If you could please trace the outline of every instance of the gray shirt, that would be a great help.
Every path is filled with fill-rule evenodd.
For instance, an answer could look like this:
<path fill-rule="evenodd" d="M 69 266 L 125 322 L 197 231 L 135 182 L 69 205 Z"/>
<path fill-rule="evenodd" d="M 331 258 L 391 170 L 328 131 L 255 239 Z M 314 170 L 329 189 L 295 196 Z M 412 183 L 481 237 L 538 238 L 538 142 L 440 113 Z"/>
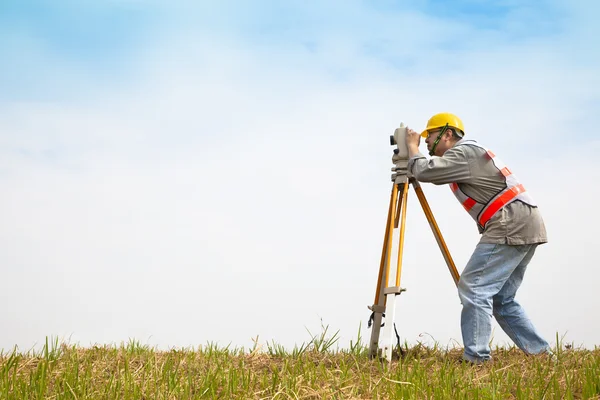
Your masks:
<path fill-rule="evenodd" d="M 441 157 L 434 156 L 428 159 L 420 153 L 409 159 L 408 166 L 409 171 L 419 182 L 428 182 L 438 185 L 453 183 L 457 183 L 461 191 L 479 203 L 487 204 L 498 192 L 506 188 L 506 182 L 504 177 L 498 170 L 490 159 L 480 147 L 464 144 L 459 141 Z M 479 243 L 495 243 L 515 245 L 526 244 L 539 244 L 548 242 L 544 221 L 538 208 L 516 200 L 499 210 L 489 221 L 483 230 L 478 225 L 479 233 L 483 235 Z"/>

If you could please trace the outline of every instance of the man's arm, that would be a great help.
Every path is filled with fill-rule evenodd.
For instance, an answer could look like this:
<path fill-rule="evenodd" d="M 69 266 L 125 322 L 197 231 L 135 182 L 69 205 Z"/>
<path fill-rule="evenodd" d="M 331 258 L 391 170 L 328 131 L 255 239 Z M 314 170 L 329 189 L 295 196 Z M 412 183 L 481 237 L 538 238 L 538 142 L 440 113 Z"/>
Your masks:
<path fill-rule="evenodd" d="M 423 157 L 422 153 L 421 155 L 418 149 L 418 144 L 420 143 L 411 143 L 407 145 L 409 157 L 409 158 L 413 158 L 415 156 L 419 155 Z"/>
<path fill-rule="evenodd" d="M 418 151 L 414 152 L 409 151 L 408 171 L 420 182 L 428 182 L 439 185 L 463 181 L 470 178 L 471 174 L 468 161 L 462 149 L 453 148 L 446 151 L 443 157 L 434 156 L 429 160 Z"/>

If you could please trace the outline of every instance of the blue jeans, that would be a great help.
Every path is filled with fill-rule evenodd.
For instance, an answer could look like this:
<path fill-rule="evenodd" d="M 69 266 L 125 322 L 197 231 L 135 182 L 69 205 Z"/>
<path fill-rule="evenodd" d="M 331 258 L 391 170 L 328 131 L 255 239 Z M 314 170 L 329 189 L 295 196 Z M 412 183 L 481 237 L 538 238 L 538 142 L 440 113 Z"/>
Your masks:
<path fill-rule="evenodd" d="M 458 292 L 463 307 L 461 315 L 461 326 L 464 348 L 463 359 L 477 363 L 489 360 L 491 350 L 489 345 L 493 315 L 503 330 L 519 348 L 528 354 L 534 354 L 551 351 L 549 345 L 537 332 L 521 306 L 514 298 L 523 278 L 526 269 L 535 252 L 537 245 L 516 245 L 479 243 L 461 275 L 458 286 Z"/>

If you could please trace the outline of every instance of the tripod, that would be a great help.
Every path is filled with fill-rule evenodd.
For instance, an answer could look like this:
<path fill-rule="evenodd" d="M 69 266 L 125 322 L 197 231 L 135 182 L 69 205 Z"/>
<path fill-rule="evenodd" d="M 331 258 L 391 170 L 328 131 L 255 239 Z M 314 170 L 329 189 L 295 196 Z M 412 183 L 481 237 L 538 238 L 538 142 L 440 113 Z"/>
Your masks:
<path fill-rule="evenodd" d="M 460 277 L 431 210 L 420 185 L 413 177 L 407 177 L 407 160 L 397 160 L 392 177 L 393 184 L 389 206 L 383 246 L 375 298 L 373 305 L 368 307 L 372 312 L 369 324 L 373 324 L 372 328 L 369 355 L 371 359 L 379 356 L 379 341 L 382 318 L 385 316 L 388 322 L 385 326 L 384 339 L 382 348 L 385 358 L 390 362 L 392 358 L 392 328 L 394 324 L 396 297 L 406 290 L 400 286 L 401 276 L 402 260 L 409 185 L 413 187 L 455 283 L 457 286 Z M 394 230 L 400 225 L 396 264 L 395 285 L 390 287 L 390 271 Z"/>

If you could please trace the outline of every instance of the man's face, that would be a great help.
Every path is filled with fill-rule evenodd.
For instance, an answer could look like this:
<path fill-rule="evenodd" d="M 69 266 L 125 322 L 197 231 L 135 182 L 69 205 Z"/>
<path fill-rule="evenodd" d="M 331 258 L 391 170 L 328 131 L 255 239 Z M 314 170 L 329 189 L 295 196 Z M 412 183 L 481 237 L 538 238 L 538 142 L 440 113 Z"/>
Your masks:
<path fill-rule="evenodd" d="M 442 156 L 448 149 L 452 147 L 453 143 L 451 139 L 452 137 L 452 129 L 446 129 L 444 133 L 440 139 L 435 149 L 435 156 Z M 441 132 L 442 132 L 443 128 L 439 128 L 428 131 L 428 135 L 425 140 L 427 147 L 428 151 L 430 151 L 438 137 Z"/>
<path fill-rule="evenodd" d="M 431 151 L 431 149 L 442 129 L 440 128 L 441 129 L 436 129 L 428 131 L 428 135 L 425 140 L 427 147 L 428 151 Z M 437 155 L 442 139 L 440 139 L 440 141 L 437 146 L 436 148 L 435 155 Z"/>

